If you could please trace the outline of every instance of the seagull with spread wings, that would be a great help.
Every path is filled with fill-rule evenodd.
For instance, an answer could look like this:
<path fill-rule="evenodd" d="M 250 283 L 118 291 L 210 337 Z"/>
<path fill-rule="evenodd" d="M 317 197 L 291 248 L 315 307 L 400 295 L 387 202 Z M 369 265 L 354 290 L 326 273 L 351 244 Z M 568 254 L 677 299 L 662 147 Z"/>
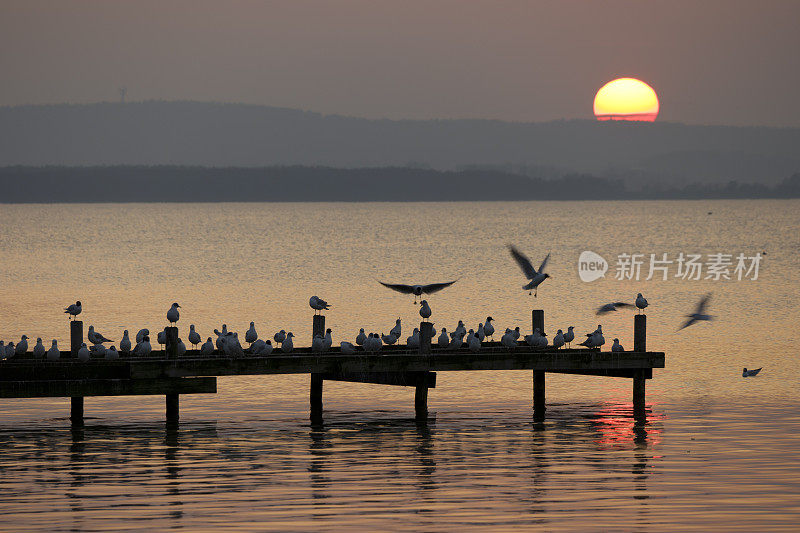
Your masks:
<path fill-rule="evenodd" d="M 529 294 L 533 294 L 536 298 L 538 286 L 550 276 L 543 272 L 547 264 L 551 254 L 549 252 L 540 265 L 538 270 L 534 268 L 531 262 L 528 258 L 512 245 L 508 245 L 510 253 L 522 270 L 524 275 L 531 281 L 522 287 L 525 290 L 529 290 Z"/>
<path fill-rule="evenodd" d="M 711 321 L 714 317 L 706 313 L 705 309 L 711 297 L 711 292 L 703 297 L 697 305 L 694 313 L 686 315 L 689 319 L 678 329 L 681 330 L 694 324 L 700 321 Z"/>
<path fill-rule="evenodd" d="M 417 304 L 417 298 L 423 294 L 432 294 L 452 285 L 459 280 L 453 280 L 453 281 L 441 283 L 434 283 L 425 285 L 419 284 L 415 285 L 401 284 L 392 284 L 379 281 L 379 283 L 388 288 L 403 294 L 412 294 L 415 296 L 414 303 Z"/>

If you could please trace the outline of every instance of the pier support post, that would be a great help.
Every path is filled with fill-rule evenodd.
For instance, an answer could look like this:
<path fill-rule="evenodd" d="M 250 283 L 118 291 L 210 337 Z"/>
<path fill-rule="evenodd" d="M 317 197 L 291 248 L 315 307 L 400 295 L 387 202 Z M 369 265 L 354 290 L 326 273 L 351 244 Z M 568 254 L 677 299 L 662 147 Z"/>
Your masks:
<path fill-rule="evenodd" d="M 84 417 L 84 397 L 71 397 L 71 411 L 70 418 L 72 425 L 83 425 Z"/>
<path fill-rule="evenodd" d="M 173 359 L 177 358 L 178 337 L 178 328 L 173 326 L 165 328 L 165 350 L 167 359 Z M 168 424 L 174 424 L 179 422 L 179 394 L 175 393 L 165 394 L 166 404 L 166 420 Z"/>
<path fill-rule="evenodd" d="M 545 371 L 539 371 L 533 370 L 533 399 L 534 419 L 537 421 L 543 421 L 545 417 L 546 406 L 545 403 Z"/>
<path fill-rule="evenodd" d="M 421 322 L 419 330 L 420 332 L 420 337 L 419 354 L 430 354 L 431 350 L 433 333 L 433 324 L 430 322 Z M 427 390 L 425 394 L 427 398 Z"/>
<path fill-rule="evenodd" d="M 642 422 L 646 420 L 645 398 L 646 380 L 644 371 L 638 370 L 634 373 L 633 382 L 633 411 L 634 419 L 638 422 Z"/>
<path fill-rule="evenodd" d="M 636 352 L 646 352 L 646 315 L 642 314 L 634 315 L 634 346 L 633 350 Z"/>
<path fill-rule="evenodd" d="M 319 373 L 312 373 L 310 381 L 310 402 L 311 416 L 312 420 L 319 419 L 322 417 L 323 405 L 322 397 L 323 391 L 323 375 Z"/>
<path fill-rule="evenodd" d="M 175 393 L 166 394 L 166 419 L 167 423 L 177 423 L 179 420 L 179 394 Z"/>
<path fill-rule="evenodd" d="M 70 352 L 71 358 L 77 358 L 77 354 L 83 342 L 83 321 L 74 320 L 70 322 Z M 71 407 L 70 418 L 72 425 L 82 425 L 84 418 L 84 397 L 71 397 Z"/>
<path fill-rule="evenodd" d="M 70 354 L 72 358 L 77 358 L 77 354 L 83 342 L 83 322 L 81 321 L 74 320 L 70 322 Z"/>
<path fill-rule="evenodd" d="M 531 333 L 538 328 L 542 334 L 545 332 L 544 327 L 544 311 L 536 309 L 532 311 L 532 329 Z"/>
<path fill-rule="evenodd" d="M 428 415 L 427 403 L 428 393 L 428 384 L 420 384 L 416 386 L 415 395 L 415 417 L 417 421 L 427 419 Z"/>
<path fill-rule="evenodd" d="M 312 344 L 313 342 L 313 338 L 318 335 L 324 338 L 325 334 L 325 315 L 313 315 L 312 336 Z"/>
<path fill-rule="evenodd" d="M 177 357 L 178 337 L 178 327 L 166 327 L 164 331 L 165 331 L 165 350 L 167 358 L 171 359 Z"/>

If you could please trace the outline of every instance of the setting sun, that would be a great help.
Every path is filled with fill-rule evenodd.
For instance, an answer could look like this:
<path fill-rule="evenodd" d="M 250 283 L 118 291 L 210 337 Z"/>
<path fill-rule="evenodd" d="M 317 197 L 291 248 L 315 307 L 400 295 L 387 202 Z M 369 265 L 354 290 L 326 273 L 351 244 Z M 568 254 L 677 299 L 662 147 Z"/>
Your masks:
<path fill-rule="evenodd" d="M 659 111 L 659 102 L 655 91 L 647 84 L 637 79 L 631 78 L 619 78 L 608 83 L 599 89 L 594 100 L 594 114 L 598 120 L 654 121 Z"/>

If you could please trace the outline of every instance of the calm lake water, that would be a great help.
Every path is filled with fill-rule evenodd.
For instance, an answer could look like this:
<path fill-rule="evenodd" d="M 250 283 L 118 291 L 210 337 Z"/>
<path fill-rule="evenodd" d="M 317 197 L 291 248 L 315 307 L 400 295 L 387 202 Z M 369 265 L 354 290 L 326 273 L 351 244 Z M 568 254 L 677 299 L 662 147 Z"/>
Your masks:
<path fill-rule="evenodd" d="M 795 530 L 800 519 L 800 382 L 796 336 L 800 314 L 800 200 L 785 201 L 739 201 L 392 204 L 3 205 L 0 214 L 0 297 L 3 307 L 0 340 L 16 342 L 22 334 L 68 345 L 68 322 L 61 308 L 79 298 L 84 304 L 83 320 L 118 343 L 123 330 L 160 329 L 170 303 L 180 301 L 182 337 L 193 323 L 205 338 L 224 322 L 242 335 L 252 319 L 262 337 L 281 329 L 295 332 L 297 345 L 309 345 L 312 313 L 306 301 L 314 293 L 333 303 L 326 319 L 336 341 L 354 339 L 359 327 L 386 333 L 401 316 L 406 337 L 419 318 L 412 299 L 386 290 L 375 281 L 460 281 L 430 299 L 436 327 L 452 329 L 460 318 L 471 328 L 491 314 L 499 329 L 517 326 L 530 330 L 530 309 L 543 308 L 548 333 L 573 324 L 579 336 L 602 323 L 606 338 L 632 348 L 632 312 L 595 317 L 597 305 L 648 296 L 648 349 L 666 352 L 666 367 L 647 383 L 648 424 L 636 429 L 631 418 L 631 381 L 626 379 L 547 375 L 548 420 L 540 427 L 531 420 L 531 372 L 440 373 L 429 398 L 430 420 L 420 425 L 413 420 L 413 389 L 325 382 L 325 425 L 312 427 L 308 419 L 308 375 L 219 378 L 217 395 L 182 396 L 180 429 L 164 428 L 164 397 L 86 398 L 86 428 L 70 429 L 68 399 L 3 400 L 0 406 L 0 510 L 4 530 L 285 530 L 509 530 L 540 525 L 545 530 Z M 646 280 L 650 253 L 674 259 L 680 254 L 763 254 L 757 280 L 683 280 L 673 263 L 667 280 Z M 525 281 L 504 247 L 513 242 L 536 261 L 552 251 L 548 279 L 535 299 L 520 288 Z M 598 253 L 612 264 L 604 279 L 585 284 L 578 278 L 577 259 L 584 249 Z M 717 319 L 676 332 L 684 316 L 706 292 L 714 292 L 709 310 Z M 617 256 L 646 253 L 640 280 L 615 280 Z M 765 367 L 757 378 L 741 378 L 742 367 Z"/>

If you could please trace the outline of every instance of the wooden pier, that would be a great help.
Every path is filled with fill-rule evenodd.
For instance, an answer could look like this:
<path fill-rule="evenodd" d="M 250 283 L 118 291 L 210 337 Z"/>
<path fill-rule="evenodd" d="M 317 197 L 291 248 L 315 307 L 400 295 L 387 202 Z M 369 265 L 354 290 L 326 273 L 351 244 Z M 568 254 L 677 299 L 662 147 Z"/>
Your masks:
<path fill-rule="evenodd" d="M 427 419 L 427 401 L 429 389 L 436 388 L 437 371 L 532 370 L 534 419 L 542 421 L 545 416 L 545 375 L 555 373 L 627 378 L 632 380 L 633 414 L 637 420 L 645 419 L 645 382 L 653 377 L 653 369 L 665 367 L 665 353 L 647 352 L 645 344 L 646 315 L 635 315 L 634 352 L 613 352 L 585 349 L 535 349 L 523 344 L 509 350 L 498 342 L 486 342 L 476 354 L 465 348 L 455 351 L 430 346 L 431 323 L 422 322 L 420 330 L 430 341 L 411 351 L 405 346 L 384 346 L 378 353 L 372 354 L 361 351 L 345 356 L 337 346 L 324 353 L 312 353 L 310 348 L 297 348 L 287 355 L 277 350 L 270 356 L 229 357 L 224 355 L 201 356 L 195 349 L 180 357 L 175 357 L 173 338 L 177 340 L 177 328 L 169 328 L 167 350 L 153 352 L 148 357 L 132 356 L 111 360 L 99 359 L 83 362 L 76 359 L 76 335 L 82 342 L 82 323 L 71 321 L 72 345 L 74 351 L 62 352 L 59 361 L 35 359 L 29 354 L 0 362 L 0 398 L 71 397 L 71 423 L 83 424 L 85 396 L 164 395 L 166 399 L 166 418 L 168 423 L 177 423 L 179 418 L 179 398 L 180 394 L 217 393 L 217 376 L 288 374 L 310 374 L 310 408 L 312 421 L 321 421 L 323 409 L 323 385 L 325 380 L 415 387 L 415 412 L 418 419 Z M 544 323 L 543 312 L 533 311 L 532 324 L 543 330 Z M 324 331 L 324 317 L 315 315 L 314 332 Z"/>

